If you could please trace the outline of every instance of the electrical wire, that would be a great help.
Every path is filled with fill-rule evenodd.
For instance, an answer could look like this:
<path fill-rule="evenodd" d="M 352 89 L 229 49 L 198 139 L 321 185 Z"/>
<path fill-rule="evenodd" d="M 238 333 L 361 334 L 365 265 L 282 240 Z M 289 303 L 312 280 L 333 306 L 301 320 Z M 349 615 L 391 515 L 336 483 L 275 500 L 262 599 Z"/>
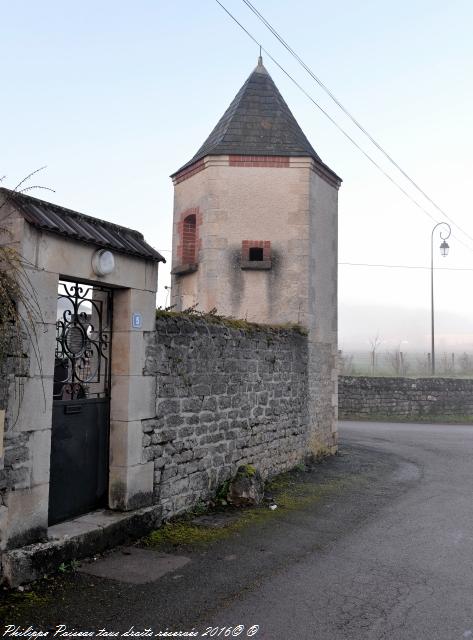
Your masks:
<path fill-rule="evenodd" d="M 461 227 L 424 191 L 377 141 L 337 98 L 333 93 L 301 58 L 289 45 L 269 22 L 249 0 L 241 0 L 258 18 L 270 31 L 285 48 L 299 63 L 352 122 L 388 160 L 424 197 L 427 201 L 470 240 L 473 241 L 473 237 L 469 234 Z"/>
<path fill-rule="evenodd" d="M 429 270 L 432 268 L 428 266 L 404 265 L 376 264 L 369 263 L 338 262 L 337 265 L 348 266 L 380 268 L 410 269 L 424 270 Z M 449 271 L 472 271 L 473 273 L 473 268 L 441 267 L 434 267 L 434 270 Z M 172 249 L 159 249 L 160 252 L 172 252 Z"/>
<path fill-rule="evenodd" d="M 404 265 L 375 264 L 369 263 L 338 262 L 338 265 L 349 266 L 369 267 L 382 268 L 408 269 L 427 270 L 431 271 L 431 267 L 426 266 Z M 467 268 L 445 267 L 434 267 L 434 270 L 441 271 L 472 271 L 473 273 L 473 268 Z"/>
<path fill-rule="evenodd" d="M 377 169 L 400 191 L 419 209 L 435 223 L 439 222 L 433 215 L 414 198 L 391 176 L 344 130 L 336 121 L 290 74 L 271 54 L 243 25 L 219 0 L 215 0 L 217 3 L 227 14 L 265 54 L 292 82 L 325 116 L 367 159 Z M 468 245 L 452 233 L 453 237 L 468 250 L 473 252 L 473 248 Z M 456 227 L 460 229 L 456 223 L 453 223 Z"/>

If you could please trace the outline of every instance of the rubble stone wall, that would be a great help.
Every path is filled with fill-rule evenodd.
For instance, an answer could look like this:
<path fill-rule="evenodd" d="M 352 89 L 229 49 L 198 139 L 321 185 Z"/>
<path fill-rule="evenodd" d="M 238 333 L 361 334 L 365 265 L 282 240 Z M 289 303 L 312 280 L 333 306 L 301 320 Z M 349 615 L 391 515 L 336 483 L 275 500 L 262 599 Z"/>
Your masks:
<path fill-rule="evenodd" d="M 376 377 L 340 376 L 338 386 L 339 410 L 339 419 L 387 418 L 393 420 L 453 421 L 457 420 L 463 422 L 473 418 L 473 379 Z"/>
<path fill-rule="evenodd" d="M 27 352 L 27 340 L 23 339 L 23 350 L 17 346 L 20 338 L 12 327 L 10 336 L 5 339 L 11 346 L 6 349 L 0 362 L 0 409 L 4 417 L 3 428 L 0 435 L 3 439 L 0 448 L 0 551 L 5 547 L 5 541 L 2 537 L 3 525 L 7 515 L 7 495 L 10 490 L 19 490 L 29 486 L 31 447 L 32 433 L 28 431 L 18 431 L 14 430 L 24 390 L 24 383 L 28 375 L 29 363 L 29 356 Z"/>
<path fill-rule="evenodd" d="M 157 391 L 156 416 L 142 421 L 144 461 L 155 461 L 154 501 L 162 505 L 166 517 L 182 512 L 202 500 L 210 499 L 222 484 L 233 475 L 239 465 L 252 464 L 265 476 L 281 472 L 294 466 L 306 456 L 309 430 L 308 407 L 308 339 L 298 329 L 280 329 L 261 326 L 248 328 L 237 323 L 213 321 L 199 317 L 165 314 L 157 319 L 156 331 L 145 334 L 147 345 L 144 375 L 156 376 Z"/>

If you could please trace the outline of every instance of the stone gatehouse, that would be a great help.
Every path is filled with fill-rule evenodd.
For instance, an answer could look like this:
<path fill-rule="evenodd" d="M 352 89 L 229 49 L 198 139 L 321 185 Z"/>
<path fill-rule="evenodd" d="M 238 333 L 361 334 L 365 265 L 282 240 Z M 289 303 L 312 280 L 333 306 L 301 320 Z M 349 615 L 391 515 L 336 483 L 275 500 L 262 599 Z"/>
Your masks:
<path fill-rule="evenodd" d="M 308 455 L 337 451 L 337 193 L 341 180 L 321 161 L 294 118 L 260 59 L 257 67 L 197 155 L 174 175 L 175 193 L 172 295 L 176 311 L 156 315 L 157 267 L 164 259 L 138 232 L 26 195 L 0 188 L 0 245 L 10 247 L 21 261 L 18 311 L 24 322 L 15 328 L 22 347 L 2 360 L 0 391 L 0 548 L 3 579 L 14 585 L 56 568 L 65 559 L 84 556 L 144 532 L 202 500 L 209 500 L 240 464 L 253 463 L 266 476 L 289 469 Z"/>
<path fill-rule="evenodd" d="M 20 261 L 17 278 L 24 293 L 17 302 L 21 318 L 21 349 L 2 361 L 0 437 L 0 548 L 2 552 L 47 539 L 50 527 L 99 508 L 129 509 L 152 504 L 155 465 L 143 461 L 140 454 L 134 455 L 130 443 L 135 439 L 141 443 L 141 420 L 155 414 L 155 381 L 142 373 L 145 354 L 144 332 L 154 330 L 158 265 L 163 257 L 146 243 L 140 233 L 22 194 L 0 188 L 0 243 L 18 254 Z"/>

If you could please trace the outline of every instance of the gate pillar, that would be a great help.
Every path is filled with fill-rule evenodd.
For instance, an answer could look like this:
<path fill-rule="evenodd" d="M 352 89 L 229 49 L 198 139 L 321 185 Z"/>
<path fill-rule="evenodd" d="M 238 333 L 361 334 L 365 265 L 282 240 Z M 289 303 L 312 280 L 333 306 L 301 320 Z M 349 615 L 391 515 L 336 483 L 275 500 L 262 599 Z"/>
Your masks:
<path fill-rule="evenodd" d="M 155 317 L 156 313 L 155 292 L 133 289 L 115 290 L 114 297 L 114 332 L 112 344 L 112 383 L 111 406 L 110 457 L 109 508 L 119 510 L 129 510 L 151 505 L 153 500 L 154 464 L 142 458 L 142 446 L 143 434 L 141 420 L 154 417 L 156 410 L 156 377 L 143 375 L 145 360 L 145 347 L 144 332 L 155 330 Z"/>
<path fill-rule="evenodd" d="M 31 320 L 30 335 L 25 337 L 25 349 L 28 365 L 27 369 L 18 371 L 10 385 L 10 401 L 7 405 L 6 416 L 5 449 L 7 456 L 0 460 L 0 468 L 6 472 L 11 464 L 15 490 L 6 494 L 3 518 L 0 518 L 0 550 L 24 545 L 46 538 L 48 523 L 49 480 L 53 382 L 53 367 L 56 336 L 56 318 L 58 275 L 26 266 L 24 276 L 26 295 L 34 295 L 36 313 Z M 19 311 L 23 316 L 26 312 L 20 302 Z"/>

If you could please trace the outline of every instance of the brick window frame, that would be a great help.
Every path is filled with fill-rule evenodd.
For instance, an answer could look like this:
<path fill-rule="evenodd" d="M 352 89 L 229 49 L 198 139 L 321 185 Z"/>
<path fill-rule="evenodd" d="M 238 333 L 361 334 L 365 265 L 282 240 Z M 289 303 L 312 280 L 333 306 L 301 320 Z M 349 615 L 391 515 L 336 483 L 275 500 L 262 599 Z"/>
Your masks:
<path fill-rule="evenodd" d="M 267 240 L 243 240 L 241 248 L 241 269 L 246 270 L 268 270 L 272 268 L 271 251 L 271 242 Z M 260 251 L 256 252 L 249 251 L 252 249 L 262 250 L 262 259 L 258 258 L 254 259 L 251 254 L 261 255 Z"/>
<path fill-rule="evenodd" d="M 176 263 L 171 273 L 175 275 L 184 275 L 198 270 L 198 257 L 201 246 L 201 240 L 199 230 L 202 220 L 202 215 L 198 207 L 193 207 L 182 212 L 179 216 L 177 227 L 178 242 L 176 254 Z"/>
<path fill-rule="evenodd" d="M 183 219 L 181 245 L 182 243 L 182 262 L 186 264 L 191 264 L 196 263 L 196 250 L 197 248 L 196 243 L 197 227 L 196 214 L 190 214 Z"/>

